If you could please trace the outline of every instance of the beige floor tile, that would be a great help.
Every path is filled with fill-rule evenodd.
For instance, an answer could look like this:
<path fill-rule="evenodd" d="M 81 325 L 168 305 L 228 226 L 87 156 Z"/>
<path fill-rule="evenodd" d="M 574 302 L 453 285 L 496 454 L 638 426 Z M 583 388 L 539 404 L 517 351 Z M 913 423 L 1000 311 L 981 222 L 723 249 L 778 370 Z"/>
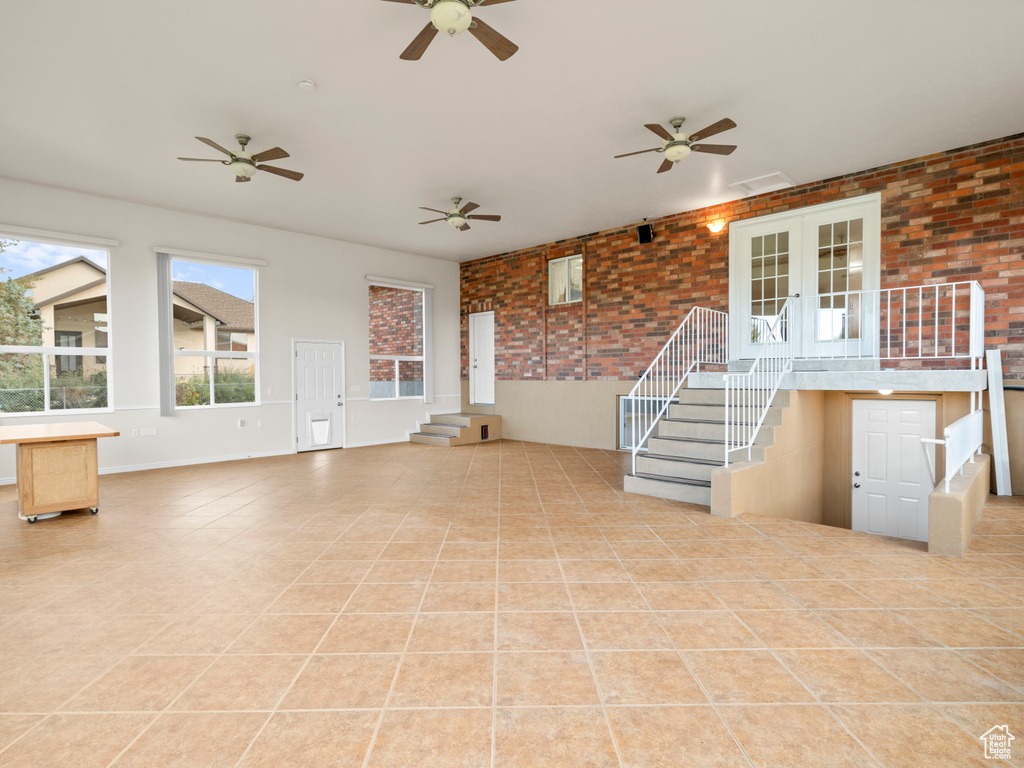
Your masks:
<path fill-rule="evenodd" d="M 910 609 L 893 611 L 901 618 L 948 647 L 1024 647 L 1024 638 L 1003 630 L 966 610 L 952 608 L 950 609 Z M 990 613 L 998 613 L 999 609 L 978 611 L 983 617 Z"/>
<path fill-rule="evenodd" d="M 644 650 L 667 649 L 672 647 L 671 641 L 654 613 L 648 612 L 579 612 L 577 616 L 584 637 L 590 650 Z"/>
<path fill-rule="evenodd" d="M 953 608 L 954 604 L 942 596 L 906 579 L 890 579 L 886 580 L 851 580 L 843 583 L 854 589 L 880 606 L 888 609 L 911 608 Z"/>
<path fill-rule="evenodd" d="M 730 706 L 719 709 L 755 767 L 760 768 L 790 768 L 794 766 L 828 766 L 832 768 L 877 768 L 878 764 L 825 707 L 817 706 L 780 706 L 768 707 Z"/>
<path fill-rule="evenodd" d="M 374 563 L 362 583 L 369 584 L 411 583 L 424 584 L 430 580 L 434 567 L 434 560 L 381 560 Z"/>
<path fill-rule="evenodd" d="M 809 611 L 801 609 L 791 610 L 735 611 L 736 617 L 743 622 L 770 648 L 829 648 L 850 647 L 852 643 Z"/>
<path fill-rule="evenodd" d="M 499 611 L 564 611 L 571 610 L 572 605 L 569 598 L 569 594 L 564 583 L 521 582 L 501 583 L 498 588 L 498 601 L 497 605 Z"/>
<path fill-rule="evenodd" d="M 877 609 L 878 605 L 857 591 L 842 583 L 832 580 L 798 580 L 796 581 L 786 581 L 780 585 L 791 596 L 804 606 L 812 610 L 860 609 L 865 608 Z"/>
<path fill-rule="evenodd" d="M 514 709 L 500 708 L 497 714 L 495 741 L 495 768 L 599 768 L 618 768 L 619 762 L 605 717 L 599 708 L 538 708 Z"/>
<path fill-rule="evenodd" d="M 566 582 L 630 582 L 630 575 L 617 560 L 567 560 L 561 562 Z"/>
<path fill-rule="evenodd" d="M 849 639 L 856 645 L 863 648 L 890 648 L 933 647 L 939 645 L 938 641 L 925 634 L 893 613 L 880 610 L 817 610 L 817 615 Z"/>
<path fill-rule="evenodd" d="M 575 650 L 584 648 L 574 614 L 563 612 L 503 612 L 497 614 L 497 649 L 502 651 L 521 650 Z"/>
<path fill-rule="evenodd" d="M 503 559 L 500 563 L 498 570 L 498 581 L 502 583 L 509 582 L 556 582 L 560 583 L 564 581 L 558 562 L 529 560 L 520 561 Z"/>
<path fill-rule="evenodd" d="M 706 582 L 719 581 L 762 581 L 767 578 L 751 565 L 744 561 L 737 558 L 708 558 L 687 560 L 687 566 L 697 577 Z"/>
<path fill-rule="evenodd" d="M 235 765 L 269 715 L 263 713 L 167 713 L 160 716 L 153 724 L 114 764 L 118 768 L 193 768 L 230 768 Z"/>
<path fill-rule="evenodd" d="M 0 752 L 0 765 L 15 768 L 104 768 L 155 718 L 153 714 L 122 714 L 52 715 L 29 734 L 4 752 Z M 0 719 L 0 732 L 4 722 Z M 19 726 L 23 732 L 28 728 Z M 33 718 L 34 723 L 42 718 Z"/>
<path fill-rule="evenodd" d="M 621 563 L 632 579 L 637 582 L 695 582 L 698 578 L 694 572 L 681 562 L 676 560 L 625 560 Z"/>
<path fill-rule="evenodd" d="M 142 646 L 168 626 L 174 617 L 160 614 L 146 615 L 132 615 L 111 614 L 100 617 L 90 625 L 77 631 L 71 641 L 59 644 L 50 650 L 49 653 L 59 653 L 80 654 L 85 649 L 101 650 L 105 653 L 113 655 L 130 653 Z"/>
<path fill-rule="evenodd" d="M 368 768 L 478 768 L 490 765 L 492 737 L 492 711 L 488 709 L 436 709 L 422 710 L 387 711 L 383 719 L 367 764 Z"/>
<path fill-rule="evenodd" d="M 406 613 L 418 611 L 427 585 L 421 584 L 362 584 L 354 592 L 344 610 L 345 613 Z"/>
<path fill-rule="evenodd" d="M 960 723 L 964 729 L 978 739 L 995 725 L 1008 725 L 1011 734 L 1024 733 L 1024 704 L 941 704 L 936 707 L 944 714 Z M 1015 756 L 1012 762 L 1016 765 L 1020 763 L 1021 750 L 1013 741 L 1011 745 L 1011 755 Z"/>
<path fill-rule="evenodd" d="M 292 613 L 301 614 L 324 613 L 334 614 L 340 612 L 356 588 L 356 584 L 298 584 L 286 588 L 279 598 L 267 608 L 269 613 Z"/>
<path fill-rule="evenodd" d="M 43 720 L 43 715 L 25 715 L 0 715 L 0 751 L 5 748 Z M 0 753 L 0 766 L 4 757 Z"/>
<path fill-rule="evenodd" d="M 703 584 L 694 582 L 674 583 L 638 583 L 637 586 L 653 610 L 658 611 L 713 610 L 725 609 L 725 605 Z"/>
<path fill-rule="evenodd" d="M 630 705 L 637 706 L 652 705 L 707 704 L 707 698 L 676 651 L 620 651 L 593 653 L 592 658 L 603 700 L 607 706 Z"/>
<path fill-rule="evenodd" d="M 424 654 L 408 653 L 404 657 L 388 706 L 396 708 L 451 707 L 468 707 L 491 706 L 493 695 L 494 671 L 494 655 L 490 653 L 454 653 L 446 654 L 428 653 Z"/>
<path fill-rule="evenodd" d="M 765 646 L 733 613 L 726 611 L 706 611 L 688 610 L 676 612 L 659 612 L 659 618 L 677 648 L 697 650 L 702 649 L 759 649 Z"/>
<path fill-rule="evenodd" d="M 793 580 L 819 580 L 825 578 L 825 574 L 802 558 L 787 556 L 773 557 L 752 559 L 750 563 L 757 571 L 768 578 L 776 581 Z"/>
<path fill-rule="evenodd" d="M 453 612 L 482 611 L 493 612 L 496 608 L 496 591 L 494 585 L 490 584 L 468 583 L 431 583 L 427 588 L 422 605 L 421 610 L 427 612 Z"/>
<path fill-rule="evenodd" d="M 291 654 L 307 654 L 312 653 L 333 622 L 335 616 L 324 614 L 270 614 L 259 617 L 244 631 L 228 649 L 227 653 L 246 654 L 282 653 Z"/>
<path fill-rule="evenodd" d="M 956 726 L 955 722 L 932 707 L 925 705 L 898 706 L 894 705 L 861 706 L 845 705 L 831 708 L 851 732 L 887 768 L 982 768 L 992 765 L 992 761 L 984 759 L 981 743 Z M 913 738 L 908 740 L 907 734 L 912 734 Z"/>
<path fill-rule="evenodd" d="M 666 542 L 670 549 L 681 559 L 686 562 L 692 559 L 725 558 L 736 558 L 736 555 L 719 541 L 710 538 L 706 539 L 692 539 Z"/>
<path fill-rule="evenodd" d="M 384 550 L 386 543 L 363 543 L 337 542 L 325 549 L 319 556 L 320 561 L 375 561 Z M 364 566 L 367 570 L 369 565 Z"/>
<path fill-rule="evenodd" d="M 473 582 L 494 583 L 497 575 L 497 563 L 493 561 L 438 561 L 435 566 L 430 580 L 435 583 L 446 582 Z"/>
<path fill-rule="evenodd" d="M 208 656 L 133 656 L 124 658 L 116 665 L 90 685 L 62 705 L 62 711 L 122 712 L 127 711 L 159 711 L 168 706 L 214 659 Z"/>
<path fill-rule="evenodd" d="M 480 612 L 467 613 L 419 613 L 408 647 L 408 652 L 447 652 L 492 651 L 495 645 L 495 614 Z M 327 652 L 327 648 L 322 646 L 320 651 Z"/>
<path fill-rule="evenodd" d="M 921 698 L 860 650 L 814 650 L 778 650 L 777 656 L 822 702 L 857 703 L 893 703 L 922 702 Z"/>
<path fill-rule="evenodd" d="M 1020 637 L 1024 637 L 1024 608 L 975 608 L 972 613 Z M 1005 645 L 1020 646 L 1020 641 L 1011 643 Z"/>
<path fill-rule="evenodd" d="M 600 701 L 589 661 L 583 651 L 571 652 L 520 652 L 498 653 L 497 658 L 497 706 L 558 706 L 599 705 Z"/>
<path fill-rule="evenodd" d="M 635 585 L 627 583 L 569 583 L 568 588 L 573 604 L 577 611 L 624 611 L 647 610 L 648 606 L 643 596 Z"/>
<path fill-rule="evenodd" d="M 174 711 L 273 710 L 306 660 L 307 656 L 266 655 L 262 656 L 221 656 L 173 703 Z"/>
<path fill-rule="evenodd" d="M 960 655 L 981 667 L 1010 685 L 1020 690 L 1024 690 L 1024 649 L 1014 648 L 1012 649 L 963 649 L 959 651 Z"/>
<path fill-rule="evenodd" d="M 278 712 L 273 715 L 240 764 L 240 768 L 314 768 L 358 768 L 362 766 L 379 716 L 375 711 L 358 712 Z"/>
<path fill-rule="evenodd" d="M 762 581 L 732 581 L 728 582 L 714 582 L 708 583 L 708 588 L 732 610 L 753 610 L 794 609 L 802 607 L 795 600 L 774 584 Z"/>
<path fill-rule="evenodd" d="M 330 709 L 376 709 L 383 706 L 398 667 L 400 656 L 387 654 L 358 654 L 354 655 L 317 655 L 312 657 L 280 705 L 280 709 L 297 710 Z"/>
<path fill-rule="evenodd" d="M 1006 685 L 980 668 L 961 657 L 955 651 L 940 649 L 894 649 L 890 650 L 870 650 L 870 655 L 916 692 L 928 700 L 945 702 L 1024 701 L 1024 694 Z"/>
<path fill-rule="evenodd" d="M 674 768 L 678 766 L 698 766 L 702 768 L 732 768 L 746 764 L 746 760 L 735 740 L 714 710 L 709 706 L 689 707 L 612 707 L 607 710 L 622 758 L 622 764 L 628 768 Z"/>
<path fill-rule="evenodd" d="M 555 543 L 557 555 L 562 561 L 573 560 L 607 560 L 615 557 L 615 553 L 607 542 L 601 541 L 570 542 L 560 541 Z"/>
<path fill-rule="evenodd" d="M 976 579 L 962 578 L 938 579 L 916 580 L 914 584 L 958 606 L 966 608 L 1008 608 L 1024 606 L 1024 602 L 1019 597 L 1000 589 L 1000 582 L 996 580 L 986 583 Z"/>
<path fill-rule="evenodd" d="M 683 655 L 694 674 L 710 695 L 714 704 L 786 704 L 811 702 L 814 698 L 799 681 L 768 651 L 729 650 L 725 651 L 686 651 Z"/>
<path fill-rule="evenodd" d="M 257 614 L 266 610 L 280 595 L 284 588 L 281 584 L 242 584 L 230 583 L 221 586 L 207 597 L 192 606 L 189 612 L 195 614 L 214 615 L 237 614 Z"/>
<path fill-rule="evenodd" d="M 367 653 L 372 652 L 389 653 L 403 651 L 415 618 L 415 614 L 346 614 L 341 615 L 323 638 L 317 649 L 319 653 Z"/>

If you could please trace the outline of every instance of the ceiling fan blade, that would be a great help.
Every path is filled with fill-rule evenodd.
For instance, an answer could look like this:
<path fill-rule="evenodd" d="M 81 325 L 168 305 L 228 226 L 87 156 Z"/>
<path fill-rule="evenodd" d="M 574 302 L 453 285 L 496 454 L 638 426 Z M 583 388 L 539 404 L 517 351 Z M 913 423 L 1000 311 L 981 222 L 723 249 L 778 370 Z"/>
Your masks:
<path fill-rule="evenodd" d="M 252 156 L 252 160 L 255 162 L 262 162 L 276 160 L 286 158 L 290 156 L 288 153 L 279 147 L 274 147 L 274 148 L 263 151 Z"/>
<path fill-rule="evenodd" d="M 517 46 L 480 19 L 474 16 L 474 23 L 469 30 L 486 48 L 500 60 L 505 61 L 519 50 Z"/>
<path fill-rule="evenodd" d="M 234 158 L 236 154 L 224 148 L 215 142 L 207 138 L 197 136 L 195 138 L 213 148 L 217 150 Z"/>
<path fill-rule="evenodd" d="M 185 161 L 211 162 L 223 163 L 226 162 L 218 159 L 196 158 L 178 157 L 177 159 Z"/>
<path fill-rule="evenodd" d="M 492 5 L 500 3 L 510 2 L 514 0 L 481 0 L 480 5 Z"/>
<path fill-rule="evenodd" d="M 665 159 L 659 168 L 657 173 L 663 173 L 670 170 L 674 167 L 674 163 L 673 163 L 667 159 Z"/>
<path fill-rule="evenodd" d="M 460 210 L 461 213 L 465 215 L 472 211 L 477 209 L 480 207 L 477 203 L 469 202 L 464 205 Z"/>
<path fill-rule="evenodd" d="M 440 210 L 426 207 L 419 207 L 419 209 L 442 214 L 446 216 L 448 212 Z"/>
<path fill-rule="evenodd" d="M 702 145 L 692 145 L 691 148 L 692 151 L 716 154 L 721 155 L 729 155 L 738 147 L 734 145 L 700 144 Z"/>
<path fill-rule="evenodd" d="M 665 141 L 673 141 L 673 136 L 669 132 L 660 125 L 656 124 L 645 124 L 645 127 L 649 130 L 653 132 Z"/>
<path fill-rule="evenodd" d="M 299 181 L 305 174 L 289 170 L 266 165 L 259 165 L 257 170 L 266 171 L 292 180 Z"/>
<path fill-rule="evenodd" d="M 652 152 L 658 152 L 662 151 L 662 148 L 655 148 L 651 149 L 634 152 L 624 154 L 616 156 L 615 155 L 615 159 L 636 155 Z"/>
<path fill-rule="evenodd" d="M 240 176 L 236 176 L 235 179 L 236 182 L 247 182 L 251 181 L 251 177 Z"/>
<path fill-rule="evenodd" d="M 497 222 L 501 220 L 501 215 L 469 215 L 466 219 L 475 220 L 479 220 Z"/>
<path fill-rule="evenodd" d="M 428 23 L 423 29 L 403 52 L 400 56 L 400 59 L 408 61 L 415 61 L 420 59 L 438 32 L 432 23 Z"/>
<path fill-rule="evenodd" d="M 691 134 L 689 138 L 691 142 L 696 142 L 725 131 L 736 127 L 736 123 L 732 119 L 725 118 L 701 130 Z"/>
<path fill-rule="evenodd" d="M 446 218 L 437 218 L 439 219 L 435 219 L 422 222 L 418 223 L 422 225 L 425 224 L 433 223 L 446 220 Z"/>
<path fill-rule="evenodd" d="M 470 225 L 469 224 L 465 224 L 457 229 L 461 231 L 467 231 L 471 229 Z"/>

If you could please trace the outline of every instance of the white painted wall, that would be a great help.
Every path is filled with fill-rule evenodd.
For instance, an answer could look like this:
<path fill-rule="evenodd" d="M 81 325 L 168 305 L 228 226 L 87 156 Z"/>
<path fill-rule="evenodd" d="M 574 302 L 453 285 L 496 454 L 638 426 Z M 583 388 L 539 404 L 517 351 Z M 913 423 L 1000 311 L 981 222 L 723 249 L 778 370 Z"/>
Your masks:
<path fill-rule="evenodd" d="M 110 257 L 111 344 L 114 352 L 111 395 L 116 412 L 91 415 L 1 417 L 0 425 L 69 421 L 96 420 L 122 432 L 122 437 L 100 440 L 99 457 L 102 471 L 293 452 L 292 339 L 345 340 L 348 393 L 347 434 L 349 446 L 403 441 L 427 413 L 460 410 L 459 356 L 459 265 L 453 262 L 161 209 L 0 179 L 0 224 L 119 240 Z M 174 417 L 159 417 L 155 252 L 157 246 L 267 261 L 260 269 L 260 331 L 261 405 L 181 411 Z M 434 285 L 434 403 L 428 406 L 417 400 L 368 402 L 368 274 Z M 0 449 L 0 482 L 14 482 L 15 447 L 3 445 Z M 156 427 L 157 436 L 132 438 L 132 429 Z"/>

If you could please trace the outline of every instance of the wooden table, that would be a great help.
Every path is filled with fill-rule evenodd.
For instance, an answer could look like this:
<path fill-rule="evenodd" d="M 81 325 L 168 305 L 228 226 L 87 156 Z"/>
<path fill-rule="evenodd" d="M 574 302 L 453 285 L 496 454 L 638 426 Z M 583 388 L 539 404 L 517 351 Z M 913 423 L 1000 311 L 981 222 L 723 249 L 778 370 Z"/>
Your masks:
<path fill-rule="evenodd" d="M 79 422 L 0 427 L 0 444 L 17 444 L 17 482 L 19 498 L 19 517 L 33 524 L 38 519 L 55 517 L 66 511 L 89 508 L 92 515 L 99 511 L 98 485 L 97 438 L 118 436 L 120 433 L 95 422 Z"/>

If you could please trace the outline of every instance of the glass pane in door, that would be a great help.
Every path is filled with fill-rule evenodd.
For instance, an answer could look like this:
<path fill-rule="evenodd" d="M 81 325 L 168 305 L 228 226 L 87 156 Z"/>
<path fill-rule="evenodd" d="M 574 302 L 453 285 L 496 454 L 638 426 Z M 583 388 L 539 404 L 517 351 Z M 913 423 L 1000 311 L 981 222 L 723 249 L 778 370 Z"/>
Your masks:
<path fill-rule="evenodd" d="M 859 315 L 861 304 L 859 292 L 863 286 L 863 218 L 818 225 L 818 250 L 817 285 L 819 296 L 819 309 L 816 335 L 817 341 L 836 341 L 860 338 L 861 326 Z"/>
<path fill-rule="evenodd" d="M 765 343 L 771 339 L 777 316 L 781 312 L 789 291 L 790 266 L 789 231 L 756 236 L 751 239 L 751 343 Z M 785 333 L 780 327 L 775 334 Z"/>

